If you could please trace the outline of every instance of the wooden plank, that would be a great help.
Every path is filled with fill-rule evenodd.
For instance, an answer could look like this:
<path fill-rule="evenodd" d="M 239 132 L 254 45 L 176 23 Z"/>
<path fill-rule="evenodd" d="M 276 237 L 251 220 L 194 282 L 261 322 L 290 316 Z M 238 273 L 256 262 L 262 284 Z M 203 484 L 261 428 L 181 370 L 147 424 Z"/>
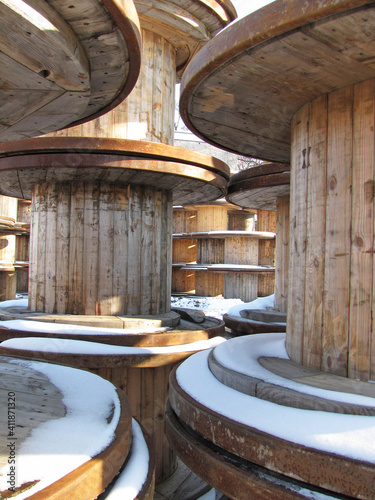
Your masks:
<path fill-rule="evenodd" d="M 353 88 L 349 87 L 330 94 L 328 101 L 328 117 L 327 184 L 325 277 L 324 288 L 322 347 L 322 368 L 326 371 L 331 371 L 347 377 L 347 351 L 349 331 L 349 326 L 351 227 L 352 197 L 351 193 L 352 179 L 352 128 L 353 118 L 351 105 Z"/>
<path fill-rule="evenodd" d="M 375 106 L 374 101 L 375 81 L 373 79 L 354 86 L 353 107 L 354 112 L 353 121 L 353 162 L 351 239 L 352 237 L 350 272 L 350 310 L 348 368 L 348 377 L 368 380 L 370 376 L 371 340 L 373 334 L 372 318 L 373 296 L 373 279 L 375 270 L 373 265 L 374 237 L 374 141 L 373 135 Z"/>
<path fill-rule="evenodd" d="M 291 184 L 290 212 L 292 216 L 290 226 L 290 245 L 289 282 L 286 347 L 289 355 L 295 362 L 302 362 L 303 344 L 303 329 L 304 319 L 303 314 L 305 303 L 304 291 L 305 269 L 306 220 L 307 165 L 309 165 L 308 144 L 308 123 L 310 112 L 309 106 L 305 105 L 294 117 L 292 129 L 292 133 Z"/>
<path fill-rule="evenodd" d="M 128 198 L 128 191 L 121 187 L 112 186 L 115 196 L 113 219 L 113 223 L 114 227 L 113 232 L 113 286 L 112 309 L 112 314 L 124 314 L 126 310 L 127 282 L 127 268 L 126 263 L 128 258 L 127 251 L 128 251 L 127 244 L 128 214 L 127 210 L 129 201 Z"/>
<path fill-rule="evenodd" d="M 276 235 L 277 233 L 276 242 L 275 289 L 275 310 L 282 312 L 287 312 L 287 303 L 289 276 L 289 231 L 290 219 L 289 215 L 290 201 L 290 195 L 277 198 L 277 208 L 276 212 L 277 216 Z"/>
<path fill-rule="evenodd" d="M 100 183 L 99 206 L 98 214 L 99 222 L 99 243 L 98 248 L 99 254 L 98 261 L 99 265 L 98 274 L 98 295 L 97 299 L 98 307 L 98 314 L 103 315 L 112 315 L 113 281 L 113 213 L 114 195 L 111 186 L 106 183 Z"/>
<path fill-rule="evenodd" d="M 84 314 L 83 282 L 84 278 L 83 267 L 83 262 L 85 258 L 84 251 L 84 221 L 83 221 L 85 201 L 85 184 L 82 182 L 72 184 L 71 190 L 70 211 L 70 215 L 69 262 L 69 284 L 68 309 L 71 314 Z"/>
<path fill-rule="evenodd" d="M 349 378 L 330 373 L 325 373 L 299 364 L 287 359 L 276 358 L 272 357 L 261 357 L 258 362 L 265 368 L 275 374 L 287 379 L 291 380 L 326 390 L 330 390 L 345 393 L 366 396 L 371 398 L 375 398 L 375 389 L 374 385 L 370 383 Z"/>
<path fill-rule="evenodd" d="M 56 259 L 56 240 L 57 218 L 57 193 L 54 182 L 46 187 L 46 204 L 47 212 L 46 216 L 45 251 L 44 261 L 45 269 L 45 309 L 51 313 L 56 312 L 56 265 L 59 265 Z M 43 265 L 43 262 L 39 261 L 39 265 Z"/>
<path fill-rule="evenodd" d="M 321 367 L 322 345 L 322 312 L 325 259 L 324 261 L 325 241 L 326 193 L 327 109 L 327 98 L 324 96 L 312 102 L 310 108 L 308 127 L 308 145 L 307 182 L 307 200 L 305 266 L 305 273 L 304 294 L 305 298 L 303 332 L 303 352 L 302 363 L 317 369 Z"/>
<path fill-rule="evenodd" d="M 56 314 L 66 314 L 67 300 L 66 292 L 69 287 L 69 250 L 70 228 L 70 186 L 63 183 L 57 193 L 57 217 L 56 240 L 56 261 L 58 265 L 56 269 Z"/>
<path fill-rule="evenodd" d="M 227 230 L 227 207 L 223 207 L 212 205 L 203 205 L 198 208 L 197 221 L 197 225 L 196 230 L 199 231 Z"/>
<path fill-rule="evenodd" d="M 84 253 L 85 257 L 83 261 L 83 271 L 85 278 L 83 285 L 83 292 L 85 315 L 97 314 L 98 310 L 97 305 L 97 299 L 99 295 L 98 289 L 99 283 L 98 284 L 99 254 L 99 202 L 100 186 L 99 182 L 89 183 L 85 183 L 85 201 L 83 218 L 84 228 Z"/>

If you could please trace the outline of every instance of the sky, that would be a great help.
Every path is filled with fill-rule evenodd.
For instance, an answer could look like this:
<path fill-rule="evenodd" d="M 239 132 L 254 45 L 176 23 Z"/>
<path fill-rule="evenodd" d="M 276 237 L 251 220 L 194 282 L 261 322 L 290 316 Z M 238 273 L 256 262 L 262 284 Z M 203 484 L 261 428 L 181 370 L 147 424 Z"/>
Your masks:
<path fill-rule="evenodd" d="M 236 9 L 239 18 L 243 17 L 248 14 L 272 2 L 272 0 L 231 0 L 232 3 Z"/>

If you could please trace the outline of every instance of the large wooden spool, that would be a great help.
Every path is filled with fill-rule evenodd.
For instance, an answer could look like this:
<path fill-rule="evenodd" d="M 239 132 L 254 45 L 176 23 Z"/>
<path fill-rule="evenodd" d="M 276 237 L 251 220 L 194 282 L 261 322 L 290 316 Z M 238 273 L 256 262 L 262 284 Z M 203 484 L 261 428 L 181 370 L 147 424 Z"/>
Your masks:
<path fill-rule="evenodd" d="M 182 83 L 181 112 L 191 129 L 217 146 L 267 160 L 289 162 L 292 143 L 291 174 L 291 241 L 288 310 L 288 351 L 294 360 L 313 367 L 351 377 L 375 380 L 372 316 L 372 226 L 373 196 L 372 151 L 373 145 L 371 116 L 374 69 L 372 65 L 373 47 L 367 27 L 373 25 L 373 2 L 362 0 L 351 2 L 285 2 L 280 0 L 242 20 L 236 25 L 236 44 L 229 35 L 217 38 L 221 43 L 211 44 L 209 59 L 203 49 L 189 66 Z M 210 123 L 201 121 L 213 98 L 221 102 L 223 95 L 233 95 L 235 99 L 210 110 Z M 249 58 L 248 48 L 258 48 Z M 210 69 L 214 59 L 215 71 Z M 264 79 L 265 64 L 268 77 Z M 243 69 L 237 73 L 233 66 Z M 266 33 L 260 26 L 268 26 Z"/>
<path fill-rule="evenodd" d="M 173 264 L 172 285 L 172 291 L 176 293 L 189 293 L 201 296 L 222 296 L 226 298 L 239 298 L 247 302 L 252 300 L 259 295 L 274 293 L 272 280 L 274 261 L 272 246 L 274 239 L 272 228 L 266 229 L 268 225 L 264 224 L 262 230 L 254 230 L 255 225 L 254 218 L 256 211 L 238 210 L 232 205 L 220 202 L 209 204 L 193 205 L 174 208 Z M 263 275 L 271 276 L 270 291 L 259 283 Z"/>
<path fill-rule="evenodd" d="M 1 93 L 0 118 L 0 141 L 12 141 L 49 132 L 77 122 L 85 121 L 106 112 L 117 105 L 130 93 L 138 77 L 140 65 L 140 34 L 138 16 L 132 1 L 122 2 L 118 0 L 83 0 L 67 2 L 56 0 L 52 2 L 38 0 L 29 5 L 24 2 L 0 2 L 0 13 L 2 38 L 0 43 L 2 76 L 3 81 Z"/>
<path fill-rule="evenodd" d="M 44 333 L 45 328 L 34 332 L 6 328 L 7 323 L 3 322 L 0 331 L 0 341 L 30 337 L 37 337 L 42 341 L 43 350 L 29 350 L 3 347 L 0 351 L 5 355 L 17 356 L 21 358 L 29 358 L 61 364 L 90 371 L 110 381 L 122 390 L 129 401 L 133 417 L 137 419 L 151 437 L 155 453 L 156 483 L 160 483 L 171 475 L 177 468 L 176 454 L 171 450 L 164 433 L 165 421 L 165 404 L 168 394 L 170 371 L 183 360 L 190 356 L 195 344 L 189 346 L 192 342 L 203 341 L 224 334 L 224 323 L 214 318 L 207 318 L 204 322 L 196 325 L 190 322 L 182 322 L 181 325 L 164 333 L 147 333 L 147 326 L 144 327 L 144 333 L 130 334 L 124 329 L 122 335 L 107 332 L 100 334 L 96 331 L 92 334 L 82 333 L 67 335 L 52 332 L 48 334 Z M 76 339 L 87 343 L 98 342 L 103 345 L 104 352 L 100 354 L 69 353 L 64 351 L 66 338 L 72 341 Z M 116 347 L 142 347 L 136 353 L 116 354 Z M 165 352 L 157 354 L 152 353 L 151 347 L 166 347 Z M 19 313 L 14 315 L 10 314 L 9 318 L 27 316 Z M 111 347 L 115 348 L 111 354 L 104 353 Z M 178 349 L 181 344 L 186 345 L 184 350 Z M 60 322 L 65 320 L 60 317 Z M 65 321 L 70 321 L 68 316 Z"/>
<path fill-rule="evenodd" d="M 215 0 L 209 3 L 203 0 L 195 0 L 182 3 L 176 0 L 169 0 L 161 2 L 138 0 L 134 2 L 139 15 L 141 30 L 142 52 L 142 61 L 140 73 L 137 83 L 128 98 L 115 109 L 96 120 L 56 133 L 60 136 L 64 136 L 113 138 L 150 141 L 173 145 L 175 101 L 175 84 L 193 54 L 215 34 L 223 28 L 237 16 L 230 0 Z"/>
<path fill-rule="evenodd" d="M 16 290 L 16 271 L 14 266 L 16 258 L 16 238 L 14 234 L 11 234 L 17 217 L 17 200 L 7 196 L 0 196 L 0 301 L 9 300 L 15 298 Z"/>
<path fill-rule="evenodd" d="M 31 310 L 49 313 L 110 315 L 115 314 L 156 314 L 168 312 L 170 307 L 172 206 L 173 198 L 199 201 L 206 197 L 216 198 L 223 194 L 228 176 L 228 167 L 218 160 L 183 149 L 133 141 L 65 138 L 41 138 L 2 146 L 0 162 L 3 179 L 2 189 L 16 196 L 32 196 L 32 205 L 29 302 Z"/>
<path fill-rule="evenodd" d="M 76 393 L 81 386 L 87 384 L 87 376 L 84 372 L 66 367 L 35 362 L 27 363 L 23 360 L 1 356 L 0 361 L 0 370 L 2 377 L 6 382 L 0 387 L 0 395 L 2 414 L 5 423 L 1 428 L 0 463 L 3 469 L 15 483 L 14 491 L 10 490 L 12 483 L 8 483 L 9 489 L 0 492 L 4 499 L 29 490 L 30 496 L 37 499 L 48 498 L 63 499 L 77 497 L 87 500 L 94 500 L 115 480 L 121 468 L 126 468 L 135 451 L 131 450 L 132 438 L 132 421 L 130 407 L 123 393 L 109 384 L 106 389 L 92 396 L 98 405 L 102 405 L 103 414 L 107 414 L 106 425 L 110 427 L 116 403 L 119 414 L 119 421 L 114 429 L 113 438 L 104 448 L 78 466 L 70 466 L 61 461 L 56 470 L 47 474 L 49 454 L 62 452 L 59 435 L 54 442 L 55 436 L 39 430 L 41 426 L 52 426 L 56 421 L 55 430 L 56 434 L 66 418 L 71 418 L 70 432 L 65 436 L 73 441 L 80 439 L 79 428 L 83 421 L 87 421 L 87 425 L 91 425 L 93 416 L 90 412 L 90 408 L 82 409 L 78 419 L 75 413 L 74 397 L 63 399 L 60 377 L 73 377 L 77 383 Z M 17 486 L 18 475 L 25 477 L 25 463 L 22 456 L 26 453 L 23 448 L 31 434 L 39 431 L 39 450 L 45 450 L 45 455 L 36 453 L 34 458 L 40 465 L 29 483 Z M 147 472 L 138 494 L 137 499 L 149 500 L 153 497 L 154 483 L 154 462 L 151 454 L 148 465 L 143 463 Z M 102 436 L 92 435 L 90 447 L 100 446 Z M 11 448 L 15 455 L 15 462 L 11 462 L 10 453 Z M 80 452 L 84 455 L 90 453 L 83 446 Z M 92 376 L 92 386 L 95 387 L 96 377 Z M 42 477 L 43 488 L 37 487 Z M 32 448 L 28 453 L 34 453 Z M 82 400 L 86 396 L 81 394 Z"/>
<path fill-rule="evenodd" d="M 268 221 L 268 228 L 271 223 L 267 220 L 275 214 L 276 218 L 275 229 L 276 233 L 275 254 L 276 252 L 275 283 L 274 287 L 275 295 L 275 310 L 286 313 L 287 307 L 289 260 L 289 222 L 290 174 L 288 165 L 276 163 L 265 163 L 234 175 L 231 177 L 226 198 L 230 202 L 245 208 L 258 208 L 258 223 L 260 228 Z M 263 245 L 264 253 L 269 253 L 269 249 Z"/>
<path fill-rule="evenodd" d="M 231 352 L 232 360 L 228 371 L 228 359 L 213 373 L 209 359 L 200 355 L 183 362 L 186 378 L 178 375 L 172 382 L 171 409 L 168 413 L 167 432 L 171 443 L 186 463 L 231 498 L 241 499 L 253 494 L 257 499 L 312 497 L 305 487 L 333 496 L 373 499 L 374 453 L 362 455 L 363 448 L 374 441 L 365 411 L 353 423 L 352 432 L 341 434 L 338 428 L 345 418 L 335 406 L 340 397 L 347 413 L 352 394 L 372 394 L 369 404 L 373 413 L 373 384 L 367 381 L 375 381 L 373 316 L 374 106 L 375 52 L 372 33 L 375 22 L 375 3 L 370 1 L 276 0 L 225 30 L 201 50 L 188 66 L 182 81 L 180 109 L 186 123 L 193 132 L 218 147 L 257 158 L 291 164 L 290 209 L 290 260 L 287 335 L 279 337 L 280 346 L 288 346 L 276 358 L 263 360 L 260 351 L 254 350 L 254 340 L 261 348 L 275 341 L 275 333 L 229 340 L 224 346 Z M 281 387 L 264 387 L 268 395 L 257 393 L 263 385 L 256 379 L 261 359 L 269 368 L 274 364 L 276 374 L 303 382 L 307 378 L 308 391 L 286 395 Z M 304 404 L 311 403 L 303 392 L 310 394 L 310 385 L 333 391 L 331 410 L 314 400 L 309 422 Z M 298 421 L 303 439 L 308 434 L 319 441 L 296 446 L 295 430 L 287 416 L 288 405 L 305 408 Z M 269 425 L 262 399 L 275 403 L 266 407 L 276 419 Z M 321 411 L 325 412 L 320 423 L 324 426 L 330 421 L 329 430 L 313 429 Z M 289 479 L 303 481 L 303 489 L 288 488 Z M 233 396 L 232 405 L 221 404 L 220 385 L 225 385 L 222 400 Z M 213 383 L 208 392 L 197 394 L 203 381 Z M 230 421 L 228 407 L 244 408 L 248 411 L 235 410 Z M 251 357 L 257 366 L 254 370 L 247 370 Z M 196 372 L 200 382 L 188 376 Z M 358 454 L 354 456 L 352 444 L 357 446 Z M 244 352 L 243 338 L 250 349 Z M 256 386 L 256 393 L 245 392 Z M 239 358 L 243 355 L 243 364 L 239 367 Z M 357 437 L 347 442 L 348 435 Z"/>

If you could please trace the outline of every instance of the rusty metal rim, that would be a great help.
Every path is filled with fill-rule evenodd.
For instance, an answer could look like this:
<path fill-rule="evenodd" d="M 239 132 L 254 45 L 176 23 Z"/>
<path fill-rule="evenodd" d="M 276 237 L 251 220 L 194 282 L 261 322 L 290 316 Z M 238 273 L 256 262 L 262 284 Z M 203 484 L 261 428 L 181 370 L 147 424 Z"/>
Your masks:
<path fill-rule="evenodd" d="M 375 3 L 369 0 L 323 0 L 275 0 L 275 1 L 241 19 L 220 33 L 206 44 L 195 56 L 191 61 L 185 71 L 181 82 L 180 105 L 180 114 L 187 127 L 196 135 L 206 141 L 217 146 L 213 140 L 206 136 L 197 129 L 190 119 L 189 114 L 191 99 L 202 81 L 222 66 L 231 62 L 243 53 L 261 44 L 273 42 L 272 40 L 311 23 L 344 13 L 351 10 Z M 223 149 L 237 153 L 229 148 Z"/>

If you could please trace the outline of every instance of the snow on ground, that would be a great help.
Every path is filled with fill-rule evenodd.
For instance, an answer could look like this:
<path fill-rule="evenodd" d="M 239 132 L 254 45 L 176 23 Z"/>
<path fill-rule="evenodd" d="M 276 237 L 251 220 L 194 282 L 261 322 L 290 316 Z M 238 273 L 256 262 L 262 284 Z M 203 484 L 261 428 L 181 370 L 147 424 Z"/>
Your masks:
<path fill-rule="evenodd" d="M 63 393 L 63 403 L 66 408 L 66 415 L 61 418 L 42 423 L 32 430 L 31 434 L 17 449 L 17 471 L 16 478 L 17 486 L 29 481 L 40 480 L 34 487 L 16 496 L 18 500 L 26 498 L 54 482 L 86 462 L 106 448 L 113 441 L 120 414 L 120 402 L 115 387 L 109 382 L 98 376 L 85 371 L 58 365 L 29 361 L 11 359 L 11 363 L 28 367 L 47 376 L 50 381 Z M 0 472 L 0 491 L 8 488 L 7 480 L 8 464 Z M 113 407 L 114 413 L 112 420 L 108 423 L 107 418 Z"/>
<path fill-rule="evenodd" d="M 222 315 L 226 313 L 231 308 L 235 306 L 241 308 L 245 303 L 240 299 L 225 299 L 222 297 L 198 297 L 190 296 L 180 297 L 172 296 L 171 301 L 171 307 L 176 307 L 192 309 L 202 310 L 206 316 L 216 317 L 214 318 L 222 319 Z"/>
<path fill-rule="evenodd" d="M 210 370 L 208 364 L 208 358 L 209 352 L 203 351 L 192 356 L 183 362 L 177 370 L 178 383 L 191 397 L 212 410 L 233 420 L 288 441 L 324 451 L 334 453 L 355 459 L 375 463 L 375 417 L 358 415 L 341 414 L 292 408 L 280 405 L 241 393 L 224 385 L 217 380 Z M 255 339 L 262 339 L 257 348 L 256 356 L 277 356 L 282 358 L 286 356 L 285 345 L 285 334 L 262 334 L 253 336 L 241 337 L 227 341 L 226 345 L 244 339 L 249 342 L 247 352 L 251 351 L 251 342 Z M 335 394 L 338 398 L 340 394 L 330 390 L 331 398 Z M 235 351 L 237 356 L 241 349 L 240 344 Z M 265 342 L 268 336 L 270 342 Z"/>
<path fill-rule="evenodd" d="M 244 310 L 257 309 L 263 309 L 274 308 L 274 294 L 266 297 L 260 297 L 251 302 L 234 305 L 229 308 L 227 312 L 228 315 L 237 316 L 241 316 L 240 311 Z"/>

